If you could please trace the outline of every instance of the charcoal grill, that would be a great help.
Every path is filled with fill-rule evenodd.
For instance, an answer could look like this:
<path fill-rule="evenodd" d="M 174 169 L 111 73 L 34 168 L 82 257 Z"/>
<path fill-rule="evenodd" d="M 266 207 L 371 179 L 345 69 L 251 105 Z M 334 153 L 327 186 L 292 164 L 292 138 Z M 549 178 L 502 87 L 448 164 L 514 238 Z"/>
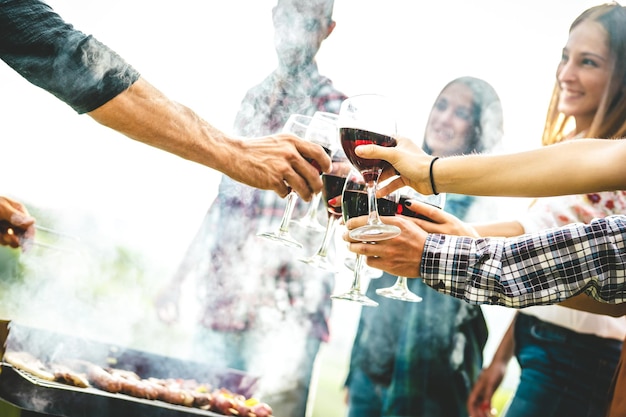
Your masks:
<path fill-rule="evenodd" d="M 21 416 L 98 417 L 174 417 L 197 416 L 220 417 L 221 414 L 196 408 L 174 405 L 158 400 L 147 400 L 120 393 L 110 393 L 92 387 L 81 388 L 42 379 L 14 367 L 4 361 L 4 352 L 9 351 L 27 351 L 45 362 L 53 359 L 57 361 L 77 359 L 86 360 L 103 367 L 113 367 L 135 372 L 141 377 L 194 379 L 217 388 L 225 388 L 235 393 L 249 397 L 254 394 L 257 378 L 233 369 L 214 367 L 201 363 L 164 356 L 111 344 L 103 343 L 18 324 L 12 321 L 0 320 L 0 356 L 0 399 L 21 410 Z"/>

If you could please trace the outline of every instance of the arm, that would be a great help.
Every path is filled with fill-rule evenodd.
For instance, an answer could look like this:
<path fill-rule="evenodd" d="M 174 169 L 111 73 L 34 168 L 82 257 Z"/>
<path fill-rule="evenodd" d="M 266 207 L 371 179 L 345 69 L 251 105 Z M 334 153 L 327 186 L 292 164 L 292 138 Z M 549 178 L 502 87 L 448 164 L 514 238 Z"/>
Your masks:
<path fill-rule="evenodd" d="M 205 121 L 190 109 L 171 100 L 140 77 L 139 73 L 116 53 L 93 37 L 82 33 L 66 22 L 47 5 L 39 0 L 0 2 L 0 58 L 29 81 L 54 95 L 80 113 L 87 113 L 95 120 L 131 138 L 218 170 L 236 180 L 258 188 L 272 190 L 284 197 L 289 191 L 287 183 L 305 200 L 309 200 L 314 192 L 321 190 L 322 182 L 318 172 L 306 159 L 316 160 L 323 171 L 330 170 L 330 159 L 321 148 L 290 135 L 276 135 L 244 141 L 223 133 Z"/>
<path fill-rule="evenodd" d="M 500 385 L 505 375 L 509 362 L 514 354 L 515 345 L 514 332 L 516 314 L 503 337 L 495 353 L 490 365 L 483 370 L 468 396 L 467 407 L 469 415 L 477 417 L 491 417 L 491 400 L 495 392 Z"/>
<path fill-rule="evenodd" d="M 330 160 L 321 147 L 299 139 L 294 136 L 282 134 L 248 140 L 241 140 L 230 137 L 203 120 L 189 108 L 170 100 L 154 87 L 141 78 L 136 83 L 113 99 L 88 114 L 98 122 L 134 139 L 175 154 L 189 160 L 217 169 L 235 180 L 257 188 L 273 190 L 283 197 L 289 192 L 286 182 L 307 201 L 311 198 L 312 192 L 321 190 L 321 179 L 318 171 L 304 157 L 316 160 L 325 172 L 330 168 Z"/>
<path fill-rule="evenodd" d="M 563 301 L 560 305 L 565 307 L 597 314 L 607 315 L 615 317 L 620 317 L 626 315 L 626 303 L 614 304 L 602 303 L 584 294 L 581 294 Z"/>
<path fill-rule="evenodd" d="M 433 176 L 437 191 L 472 195 L 534 197 L 575 194 L 622 189 L 626 189 L 626 141 L 620 140 L 588 139 L 579 139 L 524 152 L 498 155 L 471 155 L 440 158 L 433 166 Z M 378 192 L 386 194 L 403 185 L 409 185 L 420 192 L 428 194 L 432 193 L 430 182 L 429 168 L 432 157 L 426 154 L 408 139 L 400 138 L 396 148 L 385 148 L 373 145 L 365 145 L 357 147 L 357 155 L 369 158 L 381 158 L 389 161 L 403 176 Z M 381 179 L 391 177 L 394 173 L 392 169 L 384 173 Z"/>
<path fill-rule="evenodd" d="M 384 222 L 397 225 L 402 231 L 399 237 L 378 242 L 374 245 L 351 241 L 346 233 L 343 238 L 350 242 L 350 251 L 367 255 L 367 264 L 393 274 L 411 277 L 420 276 L 426 284 L 441 292 L 474 304 L 491 304 L 517 308 L 558 303 L 583 292 L 602 302 L 626 303 L 626 216 L 613 216 L 595 220 L 588 224 L 578 223 L 512 238 L 476 238 L 435 234 L 429 234 L 422 229 L 417 221 L 411 221 L 400 216 L 387 217 Z M 367 219 L 357 218 L 349 221 L 346 226 L 351 229 L 365 223 Z"/>

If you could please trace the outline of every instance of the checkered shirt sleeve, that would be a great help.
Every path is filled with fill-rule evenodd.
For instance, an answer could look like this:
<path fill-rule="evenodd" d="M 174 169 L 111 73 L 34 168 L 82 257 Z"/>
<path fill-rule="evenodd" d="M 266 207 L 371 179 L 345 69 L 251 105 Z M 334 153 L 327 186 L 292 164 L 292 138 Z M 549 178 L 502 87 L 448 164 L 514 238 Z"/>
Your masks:
<path fill-rule="evenodd" d="M 491 304 L 517 308 L 558 303 L 583 292 L 600 301 L 611 303 L 626 302 L 626 216 L 612 216 L 601 219 L 595 219 L 588 224 L 578 223 L 511 238 L 475 238 L 430 234 L 425 244 L 421 267 L 421 276 L 426 284 L 441 292 L 474 304 Z"/>

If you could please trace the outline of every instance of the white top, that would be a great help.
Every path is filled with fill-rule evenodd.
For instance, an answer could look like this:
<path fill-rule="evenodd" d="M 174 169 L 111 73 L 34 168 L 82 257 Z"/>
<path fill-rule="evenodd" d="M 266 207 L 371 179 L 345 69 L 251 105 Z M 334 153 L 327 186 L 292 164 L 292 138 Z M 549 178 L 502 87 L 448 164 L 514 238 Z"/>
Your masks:
<path fill-rule="evenodd" d="M 593 219 L 615 214 L 626 214 L 626 192 L 622 191 L 611 192 L 593 193 L 582 195 L 571 195 L 536 199 L 528 211 L 526 216 L 520 222 L 527 233 L 577 222 L 589 223 Z M 521 309 L 520 313 L 532 315 L 540 319 L 569 329 L 578 332 L 623 341 L 626 336 L 626 316 L 620 317 L 613 317 L 585 312 L 555 305 L 550 306 L 538 306 Z"/>
<path fill-rule="evenodd" d="M 626 316 L 616 317 L 590 313 L 556 305 L 548 306 L 535 306 L 521 309 L 519 313 L 534 316 L 542 320 L 574 331 L 579 333 L 596 335 L 600 337 L 614 339 L 622 341 L 626 338 Z"/>

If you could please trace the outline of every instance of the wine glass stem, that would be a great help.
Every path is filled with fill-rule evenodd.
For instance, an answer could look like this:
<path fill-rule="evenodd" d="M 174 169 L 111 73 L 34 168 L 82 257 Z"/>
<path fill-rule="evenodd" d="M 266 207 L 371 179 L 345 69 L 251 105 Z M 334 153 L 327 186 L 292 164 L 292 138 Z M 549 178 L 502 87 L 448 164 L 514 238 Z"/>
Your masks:
<path fill-rule="evenodd" d="M 285 233 L 288 232 L 289 227 L 289 223 L 297 200 L 297 194 L 292 190 L 287 197 L 286 207 L 282 217 L 279 229 L 280 231 Z"/>
<path fill-rule="evenodd" d="M 324 237 L 321 246 L 317 252 L 317 256 L 323 257 L 327 256 L 328 249 L 331 239 L 334 235 L 334 231 L 338 220 L 338 217 L 333 216 L 329 216 Z"/>
<path fill-rule="evenodd" d="M 307 212 L 303 218 L 307 219 L 312 222 L 316 220 L 317 214 L 317 209 L 320 202 L 322 196 L 321 193 L 316 193 L 318 194 L 315 194 L 310 204 Z"/>
<path fill-rule="evenodd" d="M 408 286 L 407 277 L 402 276 L 398 276 L 397 279 L 396 285 L 399 287 L 400 287 L 405 290 L 408 290 Z"/>
<path fill-rule="evenodd" d="M 382 223 L 379 217 L 377 204 L 376 191 L 376 181 L 367 181 L 368 206 L 368 224 L 373 225 L 377 225 Z"/>
<path fill-rule="evenodd" d="M 363 257 L 361 254 L 357 254 L 353 272 L 353 277 L 352 290 L 360 293 L 360 276 L 362 268 Z"/>

